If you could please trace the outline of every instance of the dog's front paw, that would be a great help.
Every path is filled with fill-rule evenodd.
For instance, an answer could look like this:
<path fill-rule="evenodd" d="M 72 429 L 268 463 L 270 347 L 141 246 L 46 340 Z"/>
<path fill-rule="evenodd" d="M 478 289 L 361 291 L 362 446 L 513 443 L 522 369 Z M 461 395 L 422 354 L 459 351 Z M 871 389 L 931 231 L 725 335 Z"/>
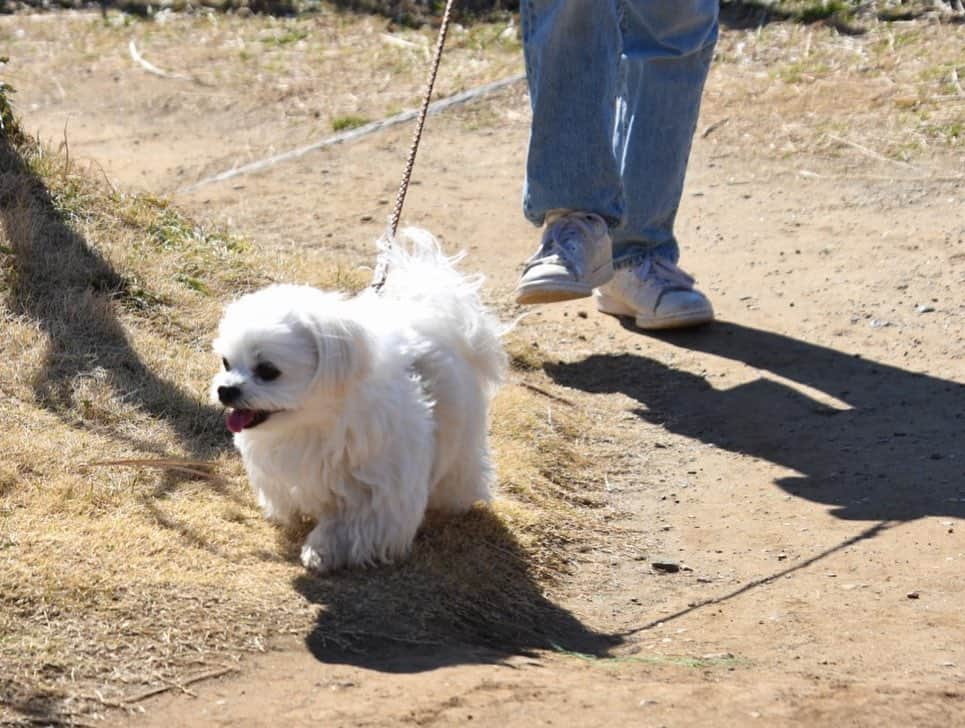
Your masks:
<path fill-rule="evenodd" d="M 314 544 L 306 542 L 302 547 L 302 566 L 311 571 L 317 574 L 326 574 L 335 568 L 335 564 L 332 559 L 332 555 L 325 550 L 320 548 Z"/>
<path fill-rule="evenodd" d="M 329 554 L 313 545 L 309 543 L 305 543 L 302 547 L 301 552 L 301 561 L 304 567 L 308 570 L 318 574 L 324 574 L 333 570 L 334 565 Z"/>
<path fill-rule="evenodd" d="M 339 547 L 337 522 L 322 518 L 308 535 L 301 549 L 301 562 L 306 569 L 318 574 L 324 574 L 335 570 L 345 565 L 346 557 L 345 549 Z"/>

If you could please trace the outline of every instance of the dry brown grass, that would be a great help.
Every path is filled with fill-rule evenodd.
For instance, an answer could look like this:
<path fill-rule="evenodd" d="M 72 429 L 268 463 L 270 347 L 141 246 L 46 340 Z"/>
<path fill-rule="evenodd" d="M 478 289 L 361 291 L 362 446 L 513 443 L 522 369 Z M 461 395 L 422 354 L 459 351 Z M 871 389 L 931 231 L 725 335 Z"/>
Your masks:
<path fill-rule="evenodd" d="M 429 59 L 436 40 L 434 28 L 415 29 L 390 26 L 384 18 L 341 12 L 326 3 L 316 15 L 291 18 L 245 18 L 232 15 L 168 15 L 146 23 L 112 12 L 106 21 L 94 13 L 60 14 L 54 22 L 42 22 L 42 16 L 9 17 L 0 21 L 0 46 L 11 61 L 4 70 L 25 95 L 58 98 L 74 84 L 78 60 L 116 78 L 117 87 L 135 107 L 161 111 L 188 129 L 195 128 L 200 117 L 255 157 L 274 151 L 329 136 L 334 128 L 358 119 L 377 120 L 420 106 Z M 444 62 L 434 90 L 437 99 L 521 72 L 521 45 L 514 28 L 503 22 L 454 27 L 448 37 Z M 166 72 L 195 81 L 169 81 L 169 89 L 145 88 L 140 79 L 149 75 L 130 58 L 127 45 L 133 38 L 142 57 Z M 283 145 L 278 136 L 278 123 L 288 130 Z M 208 172 L 218 171 L 228 163 L 221 159 Z M 21 25 L 30 29 L 22 38 L 16 34 Z M 247 134 L 240 133 L 238 118 L 243 118 Z M 275 131 L 261 135 L 267 124 Z M 68 136 L 78 121 L 71 121 Z"/>
<path fill-rule="evenodd" d="M 543 592 L 567 567 L 567 545 L 588 539 L 595 485 L 575 476 L 587 467 L 575 453 L 583 428 L 576 409 L 518 385 L 507 386 L 495 405 L 495 435 L 502 499 L 461 519 L 428 525 L 409 560 L 401 565 L 319 579 L 305 575 L 291 554 L 293 539 L 265 523 L 254 505 L 218 411 L 206 403 L 207 381 L 216 363 L 208 345 L 224 300 L 271 279 L 290 278 L 356 289 L 366 276 L 313 258 L 268 259 L 226 231 L 202 229 L 161 200 L 114 192 L 71 166 L 66 157 L 16 135 L 0 138 L 0 248 L 3 337 L 0 341 L 0 415 L 5 423 L 0 440 L 0 721 L 58 722 L 133 703 L 149 693 L 232 667 L 244 651 L 261 650 L 278 634 L 302 634 L 321 659 L 372 660 L 392 649 L 431 645 L 487 647 L 490 657 L 560 644 L 581 651 L 605 650 L 607 642 L 550 601 Z"/>
<path fill-rule="evenodd" d="M 833 28 L 776 23 L 722 35 L 704 105 L 717 111 L 704 131 L 723 149 L 738 144 L 772 156 L 777 154 L 805 167 L 810 158 L 842 157 L 881 167 L 899 177 L 908 173 L 911 165 L 962 147 L 964 139 L 962 78 L 965 74 L 965 46 L 961 43 L 961 25 L 935 21 L 870 23 L 862 36 L 844 37 Z M 716 81 L 715 74 L 728 80 L 726 86 Z"/>

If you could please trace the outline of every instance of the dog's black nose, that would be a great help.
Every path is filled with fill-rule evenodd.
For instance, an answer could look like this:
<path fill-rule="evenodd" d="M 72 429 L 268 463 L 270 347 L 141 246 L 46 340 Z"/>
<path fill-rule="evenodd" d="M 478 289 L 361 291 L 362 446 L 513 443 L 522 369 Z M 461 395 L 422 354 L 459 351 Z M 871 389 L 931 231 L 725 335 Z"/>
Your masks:
<path fill-rule="evenodd" d="M 219 386 L 217 390 L 219 401 L 225 405 L 231 405 L 240 397 L 241 391 L 239 387 L 235 386 Z"/>

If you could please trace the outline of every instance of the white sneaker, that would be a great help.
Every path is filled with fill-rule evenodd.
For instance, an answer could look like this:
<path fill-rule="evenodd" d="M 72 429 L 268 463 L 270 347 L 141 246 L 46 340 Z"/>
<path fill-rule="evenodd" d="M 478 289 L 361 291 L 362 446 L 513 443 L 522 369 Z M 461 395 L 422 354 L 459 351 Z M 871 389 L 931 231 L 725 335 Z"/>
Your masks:
<path fill-rule="evenodd" d="M 594 291 L 598 310 L 611 315 L 634 317 L 637 327 L 648 330 L 678 328 L 693 326 L 709 322 L 714 319 L 713 307 L 705 295 L 694 288 L 694 279 L 669 260 L 658 255 L 648 255 L 638 264 L 617 270 L 610 282 Z"/>
<path fill-rule="evenodd" d="M 546 226 L 539 250 L 528 260 L 516 290 L 516 301 L 521 304 L 535 304 L 561 301 L 590 296 L 594 288 L 605 284 L 613 275 L 611 242 L 606 222 L 595 213 L 554 210 L 547 215 Z"/>

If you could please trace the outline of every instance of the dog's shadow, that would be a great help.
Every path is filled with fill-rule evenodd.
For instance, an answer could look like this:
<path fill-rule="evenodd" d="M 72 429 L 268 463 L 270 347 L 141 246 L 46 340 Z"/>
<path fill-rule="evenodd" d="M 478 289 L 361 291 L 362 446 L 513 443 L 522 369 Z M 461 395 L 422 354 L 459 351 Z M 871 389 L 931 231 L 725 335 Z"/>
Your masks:
<path fill-rule="evenodd" d="M 317 660 L 330 664 L 345 664 L 394 673 L 414 673 L 457 664 L 503 663 L 508 657 L 533 655 L 539 650 L 560 650 L 604 657 L 622 641 L 618 637 L 594 631 L 569 612 L 548 599 L 533 572 L 532 561 L 507 527 L 491 509 L 479 506 L 464 516 L 430 519 L 417 538 L 412 554 L 400 564 L 369 569 L 346 570 L 323 578 L 306 574 L 295 578 L 293 587 L 310 601 L 322 607 L 314 627 L 304 641 Z"/>

